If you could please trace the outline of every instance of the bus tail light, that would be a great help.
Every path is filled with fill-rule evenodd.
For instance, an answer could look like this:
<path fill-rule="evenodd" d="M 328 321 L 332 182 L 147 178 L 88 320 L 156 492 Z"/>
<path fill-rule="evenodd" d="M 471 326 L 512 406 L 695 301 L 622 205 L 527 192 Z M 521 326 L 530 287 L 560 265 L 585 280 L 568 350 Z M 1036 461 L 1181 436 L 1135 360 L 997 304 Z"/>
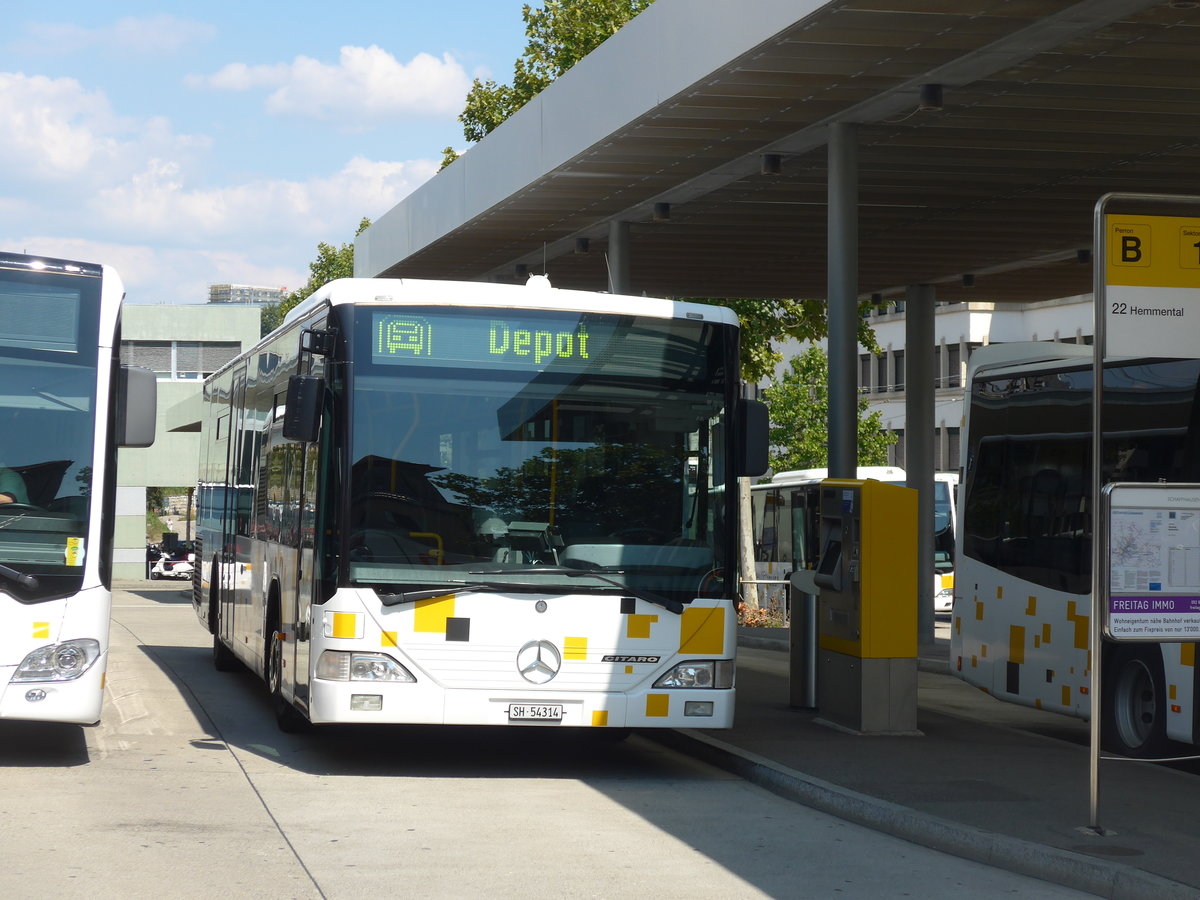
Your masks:
<path fill-rule="evenodd" d="M 11 679 L 12 682 L 48 682 L 71 681 L 81 676 L 100 657 L 100 643 L 93 639 L 76 639 L 41 647 L 29 653 L 20 664 Z"/>
<path fill-rule="evenodd" d="M 416 679 L 407 668 L 386 654 L 327 650 L 321 654 L 316 669 L 316 677 L 326 680 L 337 681 L 370 682 L 392 682 L 415 683 Z"/>
<path fill-rule="evenodd" d="M 733 685 L 734 665 L 733 660 L 691 660 L 677 664 L 654 683 L 655 688 L 731 689 Z"/>

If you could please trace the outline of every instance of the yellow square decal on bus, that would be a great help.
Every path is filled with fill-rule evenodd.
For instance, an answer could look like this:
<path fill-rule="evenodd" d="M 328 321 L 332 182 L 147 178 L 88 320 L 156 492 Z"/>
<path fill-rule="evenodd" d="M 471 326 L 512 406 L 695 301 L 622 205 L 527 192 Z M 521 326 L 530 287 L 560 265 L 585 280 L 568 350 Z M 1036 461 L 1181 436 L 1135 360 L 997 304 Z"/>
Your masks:
<path fill-rule="evenodd" d="M 564 640 L 564 659 L 579 660 L 586 660 L 588 640 L 586 637 L 566 637 Z"/>
<path fill-rule="evenodd" d="M 659 620 L 657 615 L 635 614 L 629 614 L 627 617 L 627 637 L 631 639 L 647 639 L 650 637 L 651 625 Z"/>
<path fill-rule="evenodd" d="M 415 605 L 414 618 L 414 632 L 445 634 L 447 626 L 447 619 L 455 617 L 455 594 L 447 594 L 442 596 L 417 601 Z"/>
<path fill-rule="evenodd" d="M 680 620 L 680 639 L 679 652 L 689 654 L 724 654 L 725 633 L 724 610 L 715 608 L 690 608 L 683 611 Z"/>
<path fill-rule="evenodd" d="M 1009 660 L 1014 663 L 1019 664 L 1024 664 L 1025 660 L 1025 628 L 1020 626 L 1010 626 L 1009 655 Z"/>
<path fill-rule="evenodd" d="M 327 614 L 327 636 L 342 639 L 353 639 L 361 637 L 358 629 L 359 615 L 355 613 L 332 612 Z"/>
<path fill-rule="evenodd" d="M 601 727 L 607 726 L 608 722 L 608 711 L 602 710 L 592 711 L 592 726 Z"/>
<path fill-rule="evenodd" d="M 34 622 L 32 625 L 32 639 L 50 639 L 50 623 L 46 622 Z"/>
<path fill-rule="evenodd" d="M 669 695 L 661 694 L 648 694 L 646 700 L 646 717 L 667 717 L 669 712 Z"/>
<path fill-rule="evenodd" d="M 381 647 L 398 647 L 398 636 L 396 632 L 383 631 L 381 634 Z"/>

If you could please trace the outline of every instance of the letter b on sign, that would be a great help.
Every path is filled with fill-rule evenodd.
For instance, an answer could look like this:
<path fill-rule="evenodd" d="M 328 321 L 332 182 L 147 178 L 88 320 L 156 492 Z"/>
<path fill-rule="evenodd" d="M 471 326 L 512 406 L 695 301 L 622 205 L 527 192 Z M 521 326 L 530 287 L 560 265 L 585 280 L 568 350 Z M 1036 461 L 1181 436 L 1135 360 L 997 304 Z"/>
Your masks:
<path fill-rule="evenodd" d="M 1138 222 L 1117 221 L 1110 224 L 1110 264 L 1117 266 L 1148 267 L 1151 263 L 1151 230 L 1149 225 Z"/>
<path fill-rule="evenodd" d="M 1128 264 L 1140 262 L 1142 257 L 1141 243 L 1141 239 L 1135 236 L 1123 236 L 1121 242 L 1121 262 Z"/>

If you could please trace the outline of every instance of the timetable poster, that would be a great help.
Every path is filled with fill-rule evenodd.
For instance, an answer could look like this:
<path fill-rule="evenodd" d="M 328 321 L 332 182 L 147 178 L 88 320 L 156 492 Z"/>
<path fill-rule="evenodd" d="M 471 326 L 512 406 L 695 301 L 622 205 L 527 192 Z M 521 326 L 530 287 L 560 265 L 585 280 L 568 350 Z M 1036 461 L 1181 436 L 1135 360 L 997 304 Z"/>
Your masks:
<path fill-rule="evenodd" d="M 1144 485 L 1120 487 L 1112 485 L 1109 506 L 1109 584 L 1106 632 L 1116 640 L 1186 641 L 1200 639 L 1200 485 Z"/>

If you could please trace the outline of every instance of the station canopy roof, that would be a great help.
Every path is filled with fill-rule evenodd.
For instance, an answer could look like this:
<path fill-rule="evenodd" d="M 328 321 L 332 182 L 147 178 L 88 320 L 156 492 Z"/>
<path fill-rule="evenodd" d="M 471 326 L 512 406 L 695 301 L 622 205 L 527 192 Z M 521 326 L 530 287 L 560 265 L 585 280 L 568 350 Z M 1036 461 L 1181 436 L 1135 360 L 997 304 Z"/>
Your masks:
<path fill-rule="evenodd" d="M 827 143 L 831 123 L 856 123 L 859 192 L 860 295 L 900 298 L 907 284 L 932 283 L 938 300 L 1024 301 L 1087 293 L 1092 287 L 1093 212 L 1098 199 L 1109 191 L 1200 195 L 1200 3 L 1117 0 L 738 0 L 659 0 L 456 162 L 374 223 L 356 245 L 356 275 L 518 281 L 518 266 L 548 271 L 555 286 L 605 290 L 609 222 L 628 221 L 632 292 L 674 297 L 824 297 L 826 293 Z"/>

